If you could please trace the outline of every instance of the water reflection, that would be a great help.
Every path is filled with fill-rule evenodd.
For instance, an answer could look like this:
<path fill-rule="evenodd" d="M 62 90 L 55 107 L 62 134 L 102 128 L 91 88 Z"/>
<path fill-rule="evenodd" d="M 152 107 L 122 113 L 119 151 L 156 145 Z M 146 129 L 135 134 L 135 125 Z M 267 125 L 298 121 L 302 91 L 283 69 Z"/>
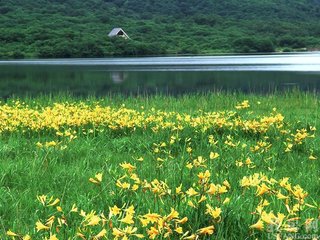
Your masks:
<path fill-rule="evenodd" d="M 127 74 L 124 72 L 114 71 L 116 72 L 111 72 L 110 75 L 112 80 L 114 84 L 120 84 L 124 82 L 127 77 Z"/>
<path fill-rule="evenodd" d="M 244 71 L 253 69 L 257 71 L 276 71 L 280 70 L 291 71 L 297 71 L 295 68 L 297 67 L 299 71 L 320 71 L 320 52 L 312 52 L 308 53 L 283 54 L 273 55 L 238 55 L 216 56 L 196 56 L 174 57 L 155 57 L 115 58 L 93 59 L 61 59 L 39 60 L 22 60 L 0 61 L 0 65 L 22 65 L 53 66 L 104 66 L 112 70 L 119 69 L 132 70 L 157 71 L 178 70 L 182 69 L 192 71 L 204 69 L 209 70 L 229 70 Z"/>
<path fill-rule="evenodd" d="M 153 94 L 157 93 L 175 95 L 193 92 L 228 91 L 234 91 L 248 93 L 264 93 L 297 89 L 304 91 L 320 91 L 320 65 L 317 65 L 318 58 L 311 64 L 296 63 L 289 68 L 289 64 L 283 64 L 269 65 L 270 59 L 266 57 L 255 56 L 242 59 L 242 63 L 246 61 L 251 63 L 262 58 L 266 64 L 261 65 L 249 64 L 224 65 L 221 57 L 210 58 L 205 56 L 201 58 L 202 63 L 212 61 L 221 62 L 221 65 L 211 65 L 191 64 L 196 58 L 184 59 L 178 62 L 172 58 L 165 58 L 154 60 L 156 64 L 166 60 L 166 65 L 152 65 L 146 66 L 141 65 L 132 59 L 118 59 L 112 61 L 114 65 L 94 64 L 83 65 L 71 64 L 66 60 L 59 60 L 59 64 L 25 64 L 12 63 L 8 64 L 0 63 L 0 97 L 5 98 L 13 95 L 20 96 L 66 92 L 81 96 L 93 95 L 102 96 L 110 93 L 133 94 Z M 224 57 L 224 63 L 231 61 L 235 57 Z M 287 56 L 286 63 L 296 61 Z M 275 57 L 275 62 L 281 62 L 282 57 Z M 311 61 L 311 57 L 302 57 L 306 61 Z M 104 62 L 110 60 L 92 60 L 95 62 L 99 61 Z M 319 71 L 304 71 L 308 68 Z M 78 60 L 69 60 L 74 63 Z M 125 61 L 129 65 L 123 65 Z M 237 60 L 241 59 L 238 55 Z M 63 62 L 70 64 L 61 64 Z"/>

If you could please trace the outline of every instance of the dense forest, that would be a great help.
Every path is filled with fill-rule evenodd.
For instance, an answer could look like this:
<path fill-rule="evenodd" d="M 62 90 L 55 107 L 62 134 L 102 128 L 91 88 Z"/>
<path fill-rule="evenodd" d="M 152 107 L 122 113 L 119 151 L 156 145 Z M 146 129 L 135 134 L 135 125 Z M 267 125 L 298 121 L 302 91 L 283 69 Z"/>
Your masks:
<path fill-rule="evenodd" d="M 242 52 L 247 53 L 320 49 L 320 0 L 183 0 L 86 0 L 0 0 L 0 58 L 26 58 L 37 57 L 41 58 L 64 57 L 97 57 L 121 55 L 189 54 L 204 54 Z M 130 37 L 129 41 L 118 38 L 109 38 L 108 33 L 115 27 L 122 27 Z"/>

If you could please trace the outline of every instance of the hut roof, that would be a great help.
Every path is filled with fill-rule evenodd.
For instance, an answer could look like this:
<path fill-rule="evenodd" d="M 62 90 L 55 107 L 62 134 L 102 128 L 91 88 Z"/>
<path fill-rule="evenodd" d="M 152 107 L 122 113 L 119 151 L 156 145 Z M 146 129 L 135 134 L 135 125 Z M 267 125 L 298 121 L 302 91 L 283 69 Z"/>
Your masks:
<path fill-rule="evenodd" d="M 109 34 L 108 35 L 109 37 L 122 36 L 128 38 L 130 37 L 124 32 L 125 31 L 121 28 L 113 28 Z"/>

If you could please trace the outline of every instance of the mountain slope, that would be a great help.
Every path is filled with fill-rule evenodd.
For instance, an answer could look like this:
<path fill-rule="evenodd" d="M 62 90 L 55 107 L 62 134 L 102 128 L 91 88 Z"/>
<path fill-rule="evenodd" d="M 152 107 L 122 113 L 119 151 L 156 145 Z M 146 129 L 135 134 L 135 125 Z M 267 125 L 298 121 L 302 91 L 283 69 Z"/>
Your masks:
<path fill-rule="evenodd" d="M 278 50 L 307 49 L 320 48 L 320 0 L 200 0 L 196 1 L 192 0 L 164 0 L 160 1 L 152 0 L 89 0 L 85 1 L 77 0 L 36 0 L 32 1 L 24 0 L 0 0 L 0 57 L 4 58 L 39 57 L 98 57 L 110 55 L 137 55 L 154 54 L 242 52 L 261 52 Z M 121 27 L 130 35 L 131 40 L 109 39 L 106 34 L 114 27 Z"/>

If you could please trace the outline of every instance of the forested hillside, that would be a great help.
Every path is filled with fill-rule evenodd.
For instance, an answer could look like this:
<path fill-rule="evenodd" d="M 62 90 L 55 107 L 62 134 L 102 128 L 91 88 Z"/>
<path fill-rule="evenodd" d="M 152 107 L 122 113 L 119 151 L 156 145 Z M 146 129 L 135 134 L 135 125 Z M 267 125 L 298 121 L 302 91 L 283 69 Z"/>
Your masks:
<path fill-rule="evenodd" d="M 320 0 L 183 0 L 85 0 L 0 0 L 0 58 L 40 57 L 44 58 L 59 57 L 99 57 L 113 55 L 143 55 L 166 54 L 201 54 L 239 52 L 264 52 L 302 50 L 307 49 L 320 49 Z M 107 34 L 114 27 L 122 27 L 130 37 L 130 40 L 116 39 L 109 39 Z"/>

